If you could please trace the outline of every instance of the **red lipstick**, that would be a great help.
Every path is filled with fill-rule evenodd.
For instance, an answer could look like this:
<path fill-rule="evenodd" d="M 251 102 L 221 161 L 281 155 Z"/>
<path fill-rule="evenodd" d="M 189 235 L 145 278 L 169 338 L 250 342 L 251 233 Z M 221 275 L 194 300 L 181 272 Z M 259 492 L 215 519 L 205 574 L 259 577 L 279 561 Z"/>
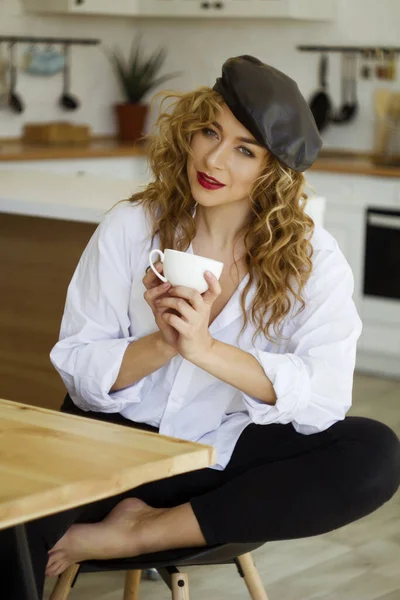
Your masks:
<path fill-rule="evenodd" d="M 210 190 L 214 190 L 219 189 L 226 186 L 214 178 L 209 176 L 202 172 L 198 171 L 197 172 L 197 177 L 198 181 L 202 187 L 203 187 Z"/>

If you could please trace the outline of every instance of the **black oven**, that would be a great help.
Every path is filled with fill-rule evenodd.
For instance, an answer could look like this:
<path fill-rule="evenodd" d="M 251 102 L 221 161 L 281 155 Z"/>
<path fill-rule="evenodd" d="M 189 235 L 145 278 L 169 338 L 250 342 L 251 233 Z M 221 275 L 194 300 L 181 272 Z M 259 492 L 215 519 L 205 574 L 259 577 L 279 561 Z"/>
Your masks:
<path fill-rule="evenodd" d="M 363 291 L 365 296 L 376 296 L 391 299 L 400 299 L 400 211 L 374 208 L 368 208 L 366 214 L 366 230 Z"/>

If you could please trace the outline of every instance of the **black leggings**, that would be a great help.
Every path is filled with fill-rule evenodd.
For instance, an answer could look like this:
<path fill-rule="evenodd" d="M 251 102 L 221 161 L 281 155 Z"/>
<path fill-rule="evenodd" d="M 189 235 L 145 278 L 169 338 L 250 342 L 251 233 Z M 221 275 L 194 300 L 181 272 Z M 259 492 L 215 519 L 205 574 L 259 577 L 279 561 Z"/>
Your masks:
<path fill-rule="evenodd" d="M 95 522 L 102 519 L 124 497 L 137 497 L 154 507 L 172 507 L 189 501 L 208 545 L 239 542 L 263 542 L 313 536 L 341 527 L 370 513 L 390 499 L 398 488 L 400 480 L 400 445 L 396 434 L 387 426 L 377 421 L 359 417 L 348 417 L 323 432 L 307 436 L 297 433 L 291 425 L 248 425 L 240 436 L 230 461 L 223 472 L 207 468 L 145 484 L 117 496 L 35 521 L 28 525 L 28 536 L 34 555 L 36 577 L 41 588 L 48 551 L 73 522 Z M 81 412 L 68 397 L 61 410 L 132 426 L 139 426 L 118 415 Z M 143 429 L 158 431 L 153 427 L 138 425 Z"/>

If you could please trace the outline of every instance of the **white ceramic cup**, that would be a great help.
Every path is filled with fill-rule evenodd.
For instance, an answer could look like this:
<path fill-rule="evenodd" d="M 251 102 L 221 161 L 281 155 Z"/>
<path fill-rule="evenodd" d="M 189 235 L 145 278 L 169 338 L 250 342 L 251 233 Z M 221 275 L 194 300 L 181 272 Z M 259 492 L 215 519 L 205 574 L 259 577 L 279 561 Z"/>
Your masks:
<path fill-rule="evenodd" d="M 149 263 L 151 268 L 160 280 L 164 282 L 169 282 L 174 286 L 182 285 L 196 290 L 201 294 L 208 290 L 208 284 L 203 275 L 206 270 L 212 272 L 219 280 L 223 267 L 223 263 L 212 259 L 171 249 L 165 249 L 164 253 L 158 249 L 153 249 L 149 255 Z M 156 255 L 160 258 L 163 265 L 164 276 L 157 271 L 154 265 L 153 260 Z"/>

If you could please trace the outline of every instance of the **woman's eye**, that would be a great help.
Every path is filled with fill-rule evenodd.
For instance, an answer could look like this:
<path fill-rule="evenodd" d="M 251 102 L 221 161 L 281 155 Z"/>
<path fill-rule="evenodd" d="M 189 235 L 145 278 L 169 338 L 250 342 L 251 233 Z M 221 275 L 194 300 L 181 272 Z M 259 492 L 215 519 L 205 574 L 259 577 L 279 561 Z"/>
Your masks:
<path fill-rule="evenodd" d="M 208 137 L 215 137 L 218 135 L 217 132 L 210 128 L 206 127 L 205 126 L 202 130 L 203 134 Z M 240 153 L 241 153 L 245 156 L 251 157 L 253 158 L 255 156 L 248 148 L 241 146 L 239 148 Z"/>
<path fill-rule="evenodd" d="M 254 157 L 254 154 L 248 149 L 242 146 L 241 145 L 240 150 L 244 151 L 242 153 L 247 156 L 252 157 Z"/>
<path fill-rule="evenodd" d="M 206 127 L 202 130 L 205 135 L 211 137 L 214 135 L 216 135 L 216 132 L 213 130 L 209 128 Z"/>

